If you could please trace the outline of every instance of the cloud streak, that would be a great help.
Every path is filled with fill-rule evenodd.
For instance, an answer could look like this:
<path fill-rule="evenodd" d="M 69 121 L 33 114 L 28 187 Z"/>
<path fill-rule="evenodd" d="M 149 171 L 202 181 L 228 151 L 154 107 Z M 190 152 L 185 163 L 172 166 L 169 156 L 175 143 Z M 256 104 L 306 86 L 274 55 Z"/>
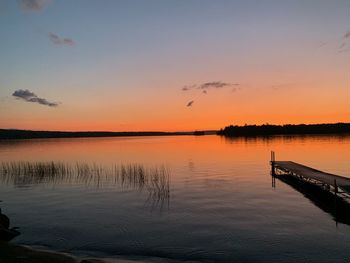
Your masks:
<path fill-rule="evenodd" d="M 229 87 L 238 86 L 241 84 L 237 83 L 228 83 L 220 81 L 211 81 L 213 82 L 208 82 L 200 84 L 188 85 L 184 86 L 182 89 L 182 91 L 187 91 L 195 89 L 198 89 L 204 91 L 204 90 L 215 89 L 225 88 Z M 205 93 L 207 92 L 202 92 Z"/>
<path fill-rule="evenodd" d="M 48 35 L 49 40 L 54 44 L 57 45 L 61 45 L 74 46 L 75 44 L 75 42 L 70 38 L 62 38 L 55 34 L 51 32 Z"/>
<path fill-rule="evenodd" d="M 43 98 L 38 97 L 36 94 L 28 90 L 24 90 L 21 89 L 17 90 L 11 95 L 17 98 L 15 99 L 20 99 L 25 101 L 28 102 L 38 103 L 39 104 L 51 107 L 57 107 L 59 104 L 55 102 L 51 102 Z"/>
<path fill-rule="evenodd" d="M 214 88 L 215 89 L 228 87 L 233 86 L 237 86 L 240 84 L 236 83 L 227 83 L 219 81 L 212 81 L 214 82 L 210 82 L 204 83 L 202 84 L 197 87 L 198 89 L 205 90 Z"/>
<path fill-rule="evenodd" d="M 240 85 L 239 83 L 231 83 L 219 81 L 213 81 L 211 82 L 207 82 L 200 84 L 186 85 L 181 88 L 181 90 L 185 92 L 189 91 L 193 91 L 197 90 L 199 92 L 204 95 L 208 95 L 208 90 L 212 89 L 213 90 L 225 88 L 232 88 L 231 91 L 234 92 L 241 90 Z M 192 100 L 187 103 L 186 107 L 192 107 L 194 100 Z"/>
<path fill-rule="evenodd" d="M 183 87 L 182 90 L 183 91 L 188 91 L 196 87 L 196 85 L 187 85 Z"/>
<path fill-rule="evenodd" d="M 350 30 L 348 31 L 343 35 L 342 40 L 343 38 L 343 44 L 342 42 L 338 49 L 338 53 L 348 52 L 350 49 Z"/>
<path fill-rule="evenodd" d="M 18 3 L 21 9 L 25 11 L 39 11 L 43 9 L 49 2 L 49 0 L 18 0 Z"/>
<path fill-rule="evenodd" d="M 189 107 L 191 107 L 193 105 L 194 101 L 195 100 L 190 100 L 192 101 L 188 102 L 186 106 Z"/>
<path fill-rule="evenodd" d="M 338 53 L 342 53 L 349 52 L 350 51 L 350 47 L 346 47 L 348 48 L 343 48 L 339 50 L 338 49 Z"/>

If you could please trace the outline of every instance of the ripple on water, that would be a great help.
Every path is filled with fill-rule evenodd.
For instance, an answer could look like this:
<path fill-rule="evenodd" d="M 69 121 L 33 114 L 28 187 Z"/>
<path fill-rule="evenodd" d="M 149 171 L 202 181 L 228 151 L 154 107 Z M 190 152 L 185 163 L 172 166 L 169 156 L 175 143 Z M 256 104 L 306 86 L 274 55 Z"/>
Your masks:
<path fill-rule="evenodd" d="M 21 156 L 38 161 L 47 160 L 75 162 L 74 158 L 88 162 L 108 164 L 122 161 L 150 164 L 167 163 L 171 169 L 170 188 L 170 198 L 162 201 L 137 188 L 120 186 L 115 179 L 106 184 L 80 183 L 73 180 L 52 184 L 1 184 L 1 207 L 11 218 L 14 225 L 21 227 L 22 235 L 17 238 L 16 242 L 47 247 L 60 251 L 110 257 L 114 255 L 136 256 L 148 258 L 155 257 L 180 261 L 187 260 L 206 262 L 317 262 L 346 262 L 350 261 L 348 245 L 350 241 L 350 229 L 348 225 L 336 224 L 331 215 L 320 209 L 300 193 L 282 182 L 276 180 L 276 188 L 272 188 L 269 167 L 269 150 L 277 149 L 279 158 L 298 158 L 302 161 L 307 159 L 318 168 L 340 166 L 336 169 L 350 175 L 348 157 L 345 153 L 350 151 L 350 138 L 340 141 L 331 138 L 311 139 L 261 139 L 249 140 L 237 139 L 229 142 L 221 137 L 205 136 L 200 138 L 184 137 L 119 139 L 115 138 L 75 140 L 46 141 L 17 144 L 14 150 L 0 148 L 0 159 L 5 160 L 16 160 Z M 41 151 L 46 153 L 38 157 L 31 153 Z M 327 153 L 319 154 L 326 145 Z"/>

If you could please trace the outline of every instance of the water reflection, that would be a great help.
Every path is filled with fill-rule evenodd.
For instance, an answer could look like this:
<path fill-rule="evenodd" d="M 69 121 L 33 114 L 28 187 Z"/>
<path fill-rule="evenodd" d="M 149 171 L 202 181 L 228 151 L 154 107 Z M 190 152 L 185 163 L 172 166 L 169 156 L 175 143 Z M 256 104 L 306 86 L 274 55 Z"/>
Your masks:
<path fill-rule="evenodd" d="M 40 184 L 49 185 L 66 184 L 75 185 L 79 185 L 83 184 L 87 187 L 103 188 L 112 186 L 128 190 L 144 191 L 148 193 L 147 201 L 152 203 L 151 207 L 158 206 L 163 207 L 164 204 L 169 204 L 170 194 L 170 170 L 164 166 L 161 166 L 148 168 L 140 164 L 125 164 L 106 166 L 84 163 L 69 164 L 61 162 L 55 162 L 2 162 L 0 165 L 0 182 L 7 185 L 12 185 L 16 187 L 27 187 Z"/>
<path fill-rule="evenodd" d="M 350 225 L 350 204 L 343 199 L 334 195 L 330 192 L 325 190 L 318 186 L 304 181 L 301 181 L 293 176 L 285 174 L 281 175 L 272 176 L 272 186 L 276 188 L 275 178 L 276 178 L 292 187 L 294 189 L 302 194 L 308 199 L 315 205 L 322 210 L 332 216 L 333 220 L 337 222 L 345 224 Z"/>
<path fill-rule="evenodd" d="M 0 162 L 64 162 L 75 168 L 76 162 L 87 163 L 92 167 L 94 162 L 105 169 L 112 169 L 114 163 L 137 163 L 147 167 L 155 167 L 161 162 L 171 168 L 171 208 L 169 212 L 159 214 L 158 209 L 165 209 L 170 197 L 158 200 L 163 194 L 149 195 L 146 184 L 138 179 L 133 183 L 133 179 L 111 176 L 93 175 L 91 179 L 86 175 L 56 176 L 55 180 L 38 176 L 31 180 L 27 178 L 26 184 L 18 177 L 14 188 L 15 175 L 8 179 L 8 186 L 3 182 L 6 178 L 0 176 L 1 199 L 6 200 L 6 214 L 23 229 L 23 234 L 16 239 L 18 243 L 51 248 L 58 251 L 70 251 L 77 254 L 86 252 L 90 255 L 104 255 L 111 257 L 118 255 L 160 256 L 165 258 L 181 260 L 197 260 L 203 262 L 272 262 L 316 262 L 331 258 L 333 262 L 349 262 L 350 226 L 341 224 L 335 229 L 332 217 L 318 208 L 298 192 L 276 179 L 277 191 L 271 189 L 270 167 L 268 161 L 270 151 L 275 150 L 279 160 L 293 160 L 321 170 L 343 175 L 350 174 L 349 160 L 350 140 L 340 141 L 332 137 L 311 137 L 306 140 L 294 136 L 291 142 L 280 137 L 268 140 L 245 141 L 237 138 L 231 145 L 225 138 L 217 136 L 170 136 L 166 137 L 58 139 L 34 140 L 6 146 L 0 142 Z M 27 189 L 17 189 L 18 185 L 26 185 Z"/>
<path fill-rule="evenodd" d="M 248 144 L 255 144 L 258 142 L 262 142 L 265 144 L 272 142 L 280 141 L 285 142 L 291 142 L 296 141 L 301 142 L 305 141 L 310 142 L 310 140 L 313 141 L 323 141 L 325 140 L 330 141 L 328 140 L 336 141 L 340 142 L 345 141 L 350 139 L 350 134 L 309 134 L 301 135 L 295 134 L 297 135 L 285 135 L 263 136 L 246 136 L 228 137 L 222 136 L 222 137 L 225 141 L 225 142 L 230 144 L 238 142 L 244 142 Z"/>

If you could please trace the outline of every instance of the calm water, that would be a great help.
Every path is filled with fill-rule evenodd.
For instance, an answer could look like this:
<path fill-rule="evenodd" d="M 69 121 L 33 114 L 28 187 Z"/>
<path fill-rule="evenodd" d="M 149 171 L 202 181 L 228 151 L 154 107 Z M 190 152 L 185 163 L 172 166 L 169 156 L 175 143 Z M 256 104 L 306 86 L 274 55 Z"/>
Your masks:
<path fill-rule="evenodd" d="M 148 167 L 166 166 L 171 172 L 170 181 L 170 196 L 166 198 L 156 198 L 147 191 L 130 184 L 122 184 L 113 178 L 93 178 L 87 181 L 61 177 L 54 180 L 1 180 L 0 191 L 1 208 L 12 219 L 12 224 L 20 227 L 23 234 L 15 239 L 16 243 L 24 244 L 82 255 L 109 257 L 117 256 L 142 258 L 153 260 L 155 256 L 164 260 L 214 262 L 350 262 L 350 225 L 335 222 L 332 215 L 325 212 L 287 184 L 276 180 L 276 189 L 271 186 L 269 160 L 270 150 L 275 150 L 277 159 L 294 160 L 326 171 L 350 177 L 350 137 L 276 137 L 272 139 L 237 139 L 231 140 L 216 136 L 176 136 L 170 137 L 155 137 L 60 139 L 34 140 L 0 143 L 0 161 L 59 161 L 74 164 L 78 162 L 94 163 L 108 167 L 113 164 L 138 163 Z"/>

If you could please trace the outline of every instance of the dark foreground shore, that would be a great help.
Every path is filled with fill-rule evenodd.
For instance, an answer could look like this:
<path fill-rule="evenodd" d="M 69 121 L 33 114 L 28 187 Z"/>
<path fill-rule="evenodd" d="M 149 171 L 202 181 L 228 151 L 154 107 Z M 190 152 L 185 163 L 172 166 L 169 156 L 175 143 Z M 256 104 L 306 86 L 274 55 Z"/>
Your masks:
<path fill-rule="evenodd" d="M 106 258 L 101 259 L 95 258 L 80 258 L 67 254 L 48 251 L 42 250 L 36 250 L 26 246 L 23 246 L 0 241 L 0 262 L 3 263 L 125 263 L 148 262 L 152 262 L 150 261 L 129 260 L 123 259 L 112 259 Z"/>

